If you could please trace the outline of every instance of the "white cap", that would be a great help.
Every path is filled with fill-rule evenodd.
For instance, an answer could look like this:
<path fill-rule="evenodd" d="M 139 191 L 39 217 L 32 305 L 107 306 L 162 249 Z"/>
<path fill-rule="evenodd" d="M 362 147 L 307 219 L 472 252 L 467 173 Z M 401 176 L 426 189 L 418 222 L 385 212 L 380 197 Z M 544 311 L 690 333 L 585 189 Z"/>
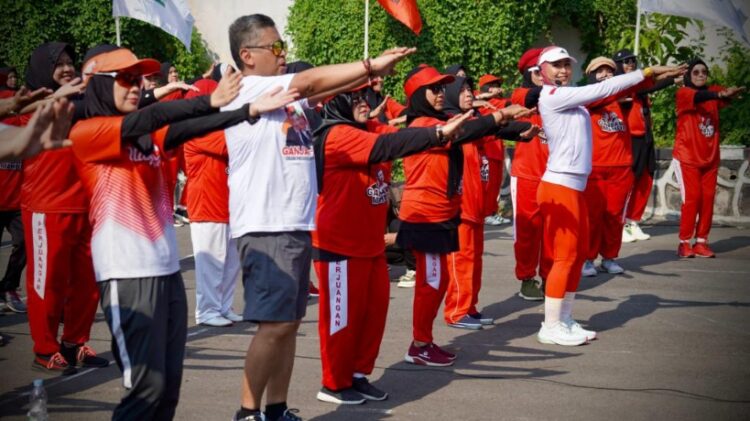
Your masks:
<path fill-rule="evenodd" d="M 551 46 L 545 48 L 540 55 L 537 64 L 540 65 L 545 62 L 555 62 L 564 59 L 569 59 L 574 62 L 577 62 L 577 60 L 568 54 L 567 50 L 561 47 L 555 46 Z"/>

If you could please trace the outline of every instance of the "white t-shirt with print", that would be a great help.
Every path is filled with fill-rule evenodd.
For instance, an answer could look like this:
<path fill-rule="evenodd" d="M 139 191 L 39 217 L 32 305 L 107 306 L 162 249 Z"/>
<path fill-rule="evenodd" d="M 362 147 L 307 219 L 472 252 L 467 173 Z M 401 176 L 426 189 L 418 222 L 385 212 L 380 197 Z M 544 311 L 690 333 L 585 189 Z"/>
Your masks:
<path fill-rule="evenodd" d="M 245 122 L 225 130 L 229 159 L 229 172 L 228 181 L 230 194 L 229 201 L 231 234 L 234 239 L 253 232 L 311 231 L 315 229 L 314 220 L 317 190 L 317 184 L 311 132 L 303 111 L 307 106 L 307 101 L 303 99 L 278 110 L 263 114 L 258 122 L 252 125 Z M 287 90 L 294 74 L 268 77 L 250 76 L 243 77 L 240 95 L 222 110 L 234 110 L 252 101 L 278 85 Z"/>

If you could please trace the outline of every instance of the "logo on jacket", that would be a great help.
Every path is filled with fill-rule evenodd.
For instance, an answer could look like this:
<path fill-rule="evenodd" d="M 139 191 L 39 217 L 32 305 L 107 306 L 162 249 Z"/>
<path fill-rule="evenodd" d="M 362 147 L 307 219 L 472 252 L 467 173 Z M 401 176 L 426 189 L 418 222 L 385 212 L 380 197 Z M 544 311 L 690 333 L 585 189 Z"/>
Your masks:
<path fill-rule="evenodd" d="M 705 137 L 709 138 L 714 136 L 715 132 L 715 127 L 710 117 L 701 116 L 699 124 L 699 128 L 701 132 Z"/>
<path fill-rule="evenodd" d="M 624 122 L 618 117 L 616 113 L 608 111 L 604 113 L 600 119 L 599 118 L 598 124 L 603 131 L 611 133 L 618 132 L 625 132 Z"/>
<path fill-rule="evenodd" d="M 154 145 L 154 150 L 151 154 L 147 155 L 144 154 L 135 148 L 129 145 L 128 148 L 129 154 L 129 158 L 131 162 L 146 162 L 152 167 L 156 168 L 160 166 L 161 160 L 158 146 Z"/>
<path fill-rule="evenodd" d="M 366 191 L 366 196 L 370 197 L 371 203 L 374 206 L 385 204 L 388 201 L 389 185 L 385 180 L 385 176 L 383 170 L 379 169 L 376 174 L 376 182 L 368 187 Z"/>
<path fill-rule="evenodd" d="M 488 158 L 485 156 L 481 156 L 480 175 L 482 183 L 483 182 L 488 182 L 489 180 L 490 173 L 489 162 Z"/>

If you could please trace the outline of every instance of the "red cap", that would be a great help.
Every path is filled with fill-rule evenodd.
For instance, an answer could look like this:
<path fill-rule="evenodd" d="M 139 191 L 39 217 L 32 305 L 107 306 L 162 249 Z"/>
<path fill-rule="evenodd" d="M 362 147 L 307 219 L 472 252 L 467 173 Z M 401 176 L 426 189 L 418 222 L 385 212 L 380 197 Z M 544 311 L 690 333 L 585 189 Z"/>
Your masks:
<path fill-rule="evenodd" d="M 494 75 L 490 74 L 484 74 L 486 75 L 482 75 L 479 79 L 479 86 L 480 88 L 486 85 L 494 82 L 501 83 L 503 82 L 503 79 Z"/>
<path fill-rule="evenodd" d="M 454 81 L 454 76 L 452 75 L 441 74 L 434 67 L 425 65 L 419 65 L 420 70 L 415 73 L 404 82 L 404 90 L 408 101 L 416 90 L 421 87 L 440 83 L 441 84 L 446 84 Z"/>
<path fill-rule="evenodd" d="M 193 84 L 194 87 L 198 88 L 199 91 L 190 90 L 189 89 L 185 95 L 185 99 L 188 99 L 211 94 L 214 92 L 218 85 L 218 83 L 212 79 L 202 78 L 204 79 L 200 79 Z"/>
<path fill-rule="evenodd" d="M 128 49 L 124 48 L 120 48 L 113 51 L 97 55 L 89 60 L 87 71 L 91 73 L 116 72 L 126 70 L 134 70 L 141 74 L 149 74 L 160 71 L 160 63 L 153 59 L 139 59 Z"/>
<path fill-rule="evenodd" d="M 518 65 L 518 70 L 522 75 L 528 68 L 536 66 L 539 56 L 543 50 L 542 48 L 533 48 L 528 50 L 523 54 L 519 60 Z"/>

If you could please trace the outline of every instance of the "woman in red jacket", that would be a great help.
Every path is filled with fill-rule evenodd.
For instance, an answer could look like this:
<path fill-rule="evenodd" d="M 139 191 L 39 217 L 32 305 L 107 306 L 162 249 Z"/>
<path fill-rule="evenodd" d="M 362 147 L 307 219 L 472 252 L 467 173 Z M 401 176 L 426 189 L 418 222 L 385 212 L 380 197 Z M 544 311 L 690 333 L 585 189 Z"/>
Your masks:
<path fill-rule="evenodd" d="M 744 87 L 725 88 L 717 85 L 708 85 L 707 81 L 709 73 L 706 64 L 700 59 L 694 59 L 689 64 L 688 71 L 685 77 L 685 86 L 679 89 L 676 94 L 677 125 L 673 157 L 675 161 L 675 171 L 680 187 L 682 202 L 679 237 L 680 243 L 677 251 L 678 257 L 716 257 L 708 245 L 708 235 L 711 228 L 718 170 L 720 160 L 719 109 L 727 105 L 728 101 L 744 91 Z M 695 243 L 691 248 L 690 239 L 695 237 Z"/>
<path fill-rule="evenodd" d="M 391 166 L 391 160 L 444 145 L 469 115 L 446 124 L 441 130 L 434 127 L 398 130 L 374 120 L 368 121 L 370 110 L 367 100 L 367 85 L 356 88 L 353 92 L 336 95 L 323 108 L 323 124 L 315 133 L 315 153 L 319 192 L 316 211 L 316 230 L 312 233 L 314 266 L 319 282 L 319 329 L 322 369 L 322 387 L 317 396 L 318 400 L 338 404 L 360 404 L 368 400 L 384 400 L 389 395 L 369 383 L 365 376 L 372 373 L 384 331 L 389 299 L 389 282 L 383 239 L 385 229 Z"/>

